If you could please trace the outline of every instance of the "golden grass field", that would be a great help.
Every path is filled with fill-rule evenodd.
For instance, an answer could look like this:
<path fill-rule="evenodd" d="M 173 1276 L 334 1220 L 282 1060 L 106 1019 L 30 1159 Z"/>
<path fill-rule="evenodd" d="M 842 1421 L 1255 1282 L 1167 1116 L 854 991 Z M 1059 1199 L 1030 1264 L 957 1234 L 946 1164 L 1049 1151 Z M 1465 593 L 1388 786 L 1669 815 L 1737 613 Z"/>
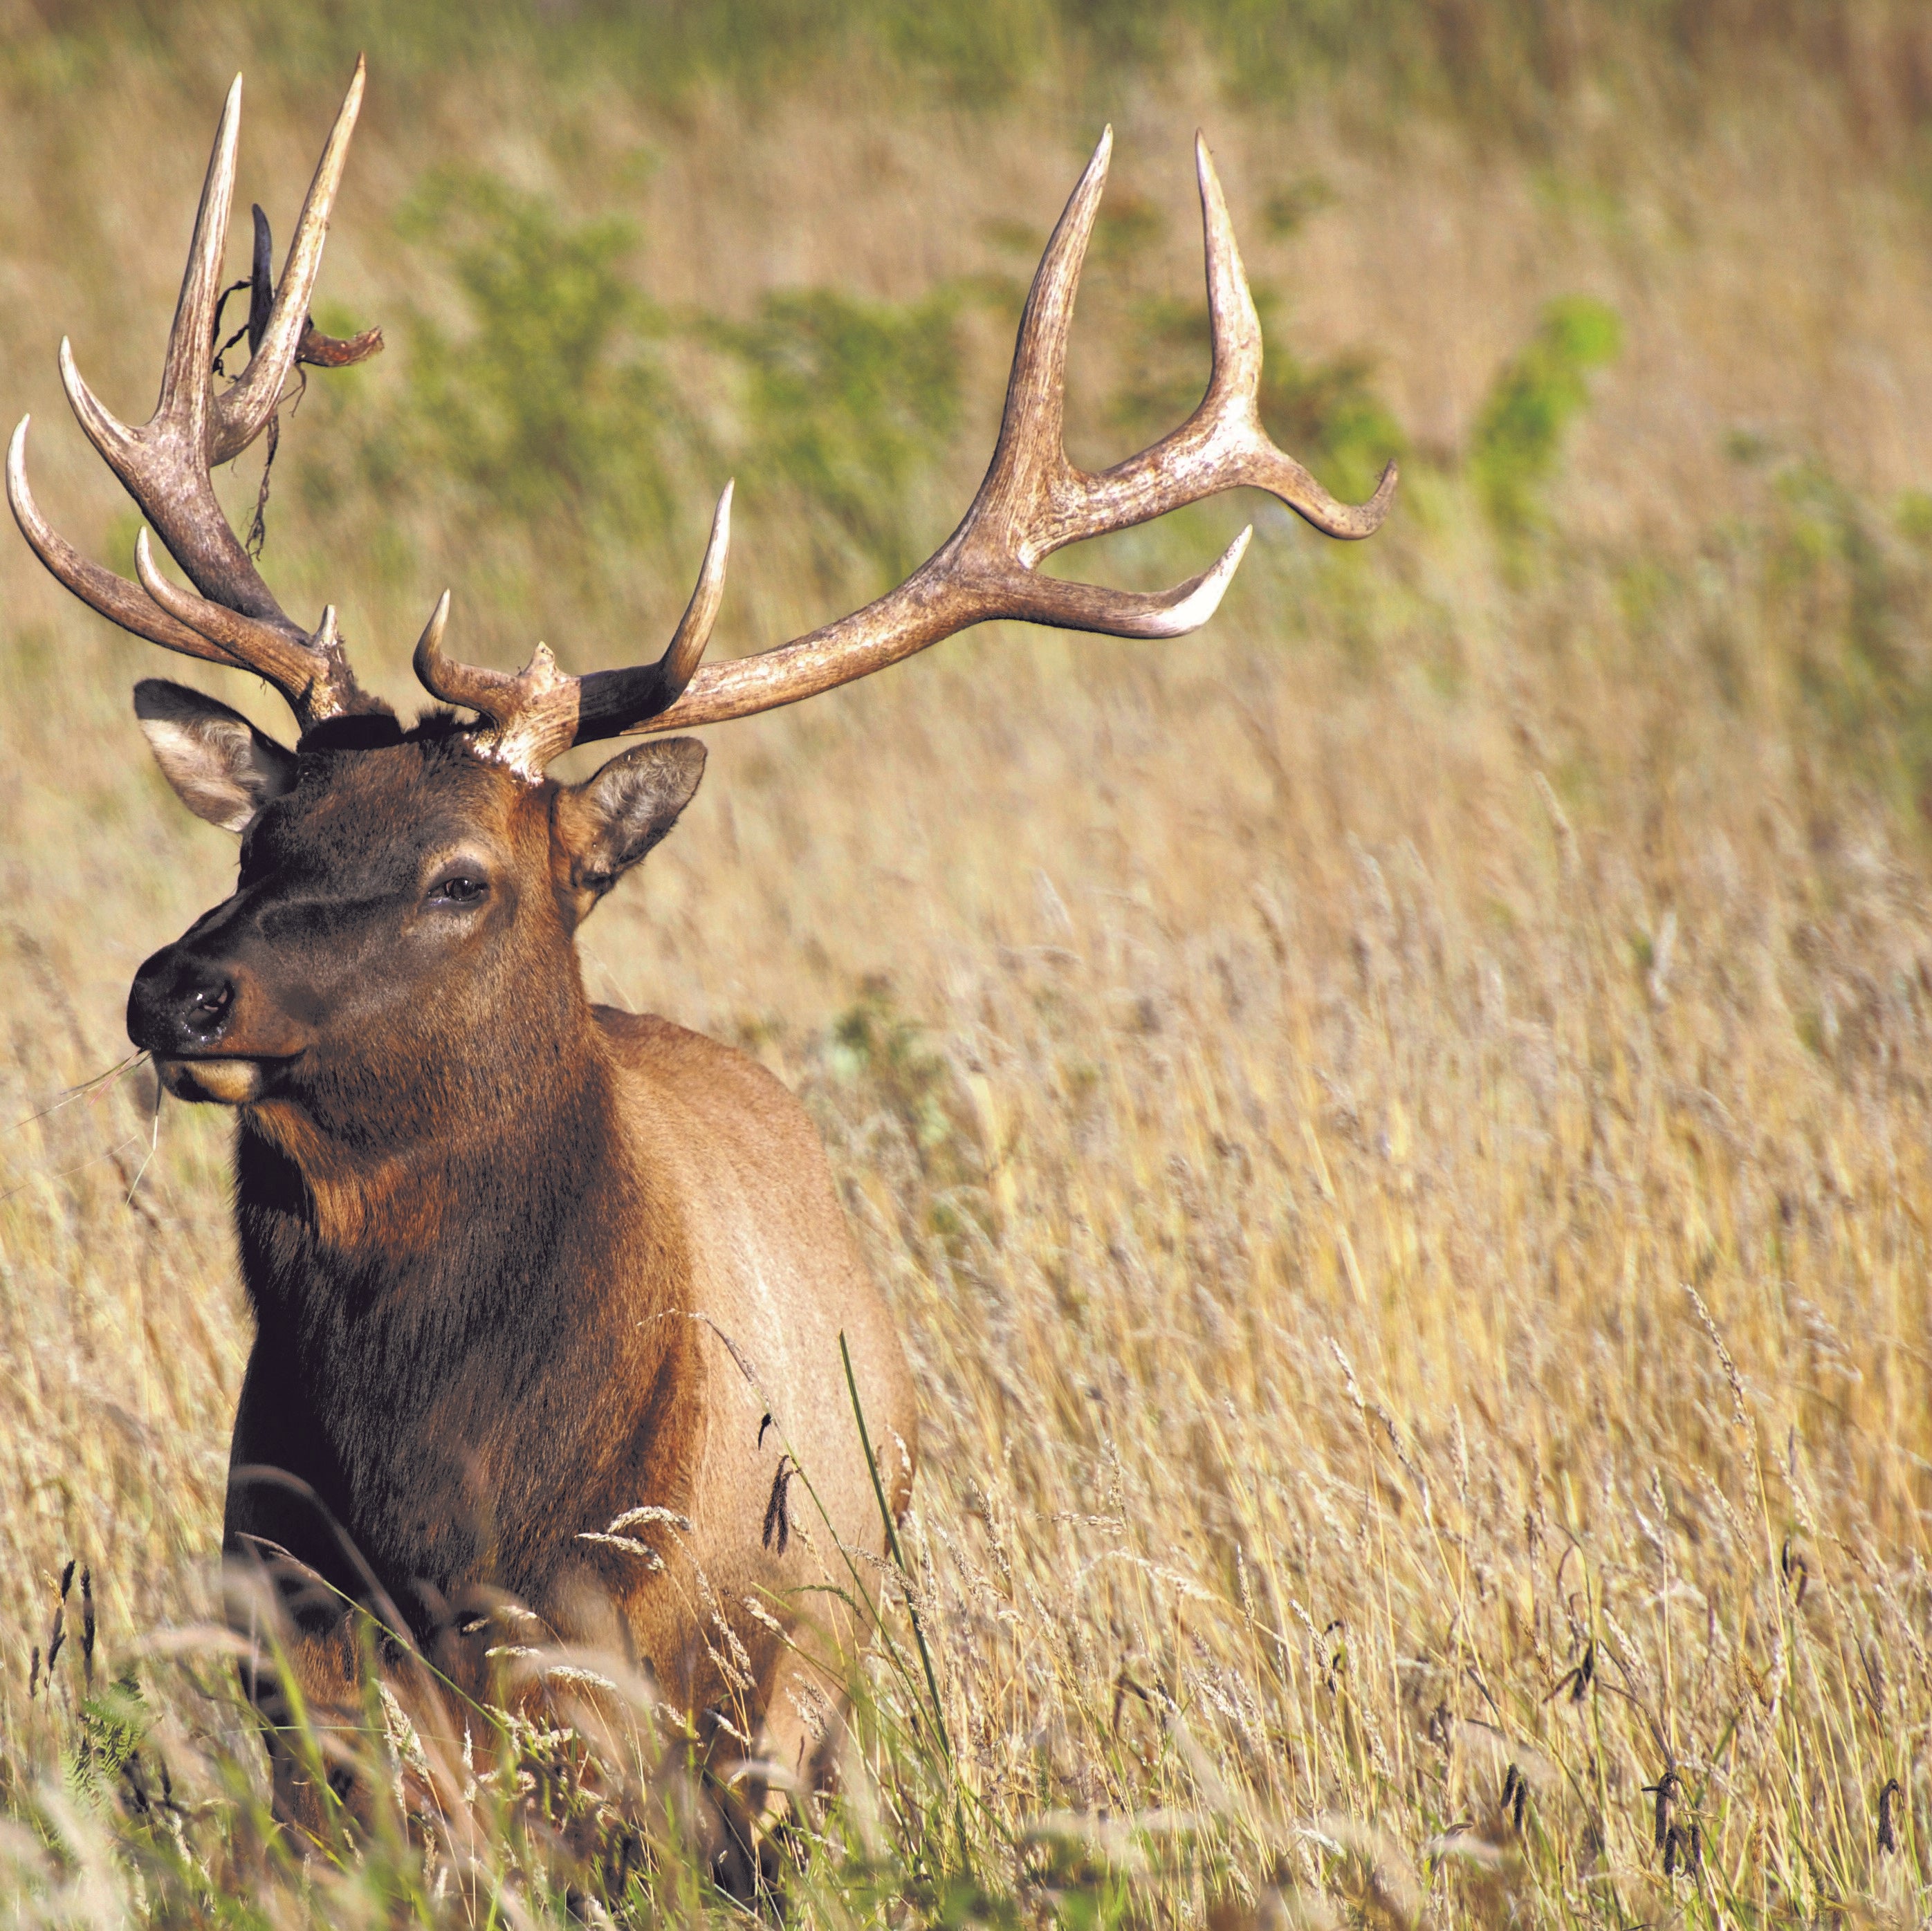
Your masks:
<path fill-rule="evenodd" d="M 360 668 L 406 704 L 407 651 L 443 584 L 458 591 L 456 648 L 506 666 L 542 631 L 574 668 L 656 654 L 724 472 L 694 458 L 673 522 L 633 553 L 554 564 L 540 525 L 452 508 L 432 466 L 379 503 L 345 455 L 404 393 L 410 312 L 462 311 L 398 214 L 428 169 L 451 159 L 643 236 L 626 269 L 662 304 L 740 319 L 795 284 L 903 304 L 950 277 L 1024 274 L 1101 121 L 1118 139 L 1112 190 L 1135 215 L 1087 272 L 1095 322 L 1076 334 L 1073 454 L 1123 454 L 1110 327 L 1125 287 L 1192 298 L 1198 280 L 1187 139 L 1208 130 L 1256 278 L 1281 290 L 1271 340 L 1309 363 L 1360 349 L 1409 454 L 1390 526 L 1330 546 L 1268 505 L 1217 505 L 1118 541 L 1082 569 L 1169 580 L 1201 565 L 1244 515 L 1258 540 L 1221 615 L 1178 643 L 977 632 L 859 688 L 712 733 L 710 775 L 678 832 L 586 929 L 592 991 L 742 1042 L 804 1094 L 921 1388 L 924 1451 L 906 1550 L 952 1754 L 921 1711 L 923 1681 L 882 1651 L 867 1668 L 878 1706 L 790 1904 L 797 1921 L 1144 1924 L 1918 1923 L 1932 1909 L 1932 176 L 1903 109 L 1877 112 L 1855 67 L 1770 56 L 1688 115 L 1573 75 L 1555 135 L 1526 142 L 1346 74 L 1276 109 L 1230 93 L 1206 53 L 962 105 L 880 61 L 811 64 L 775 91 L 698 84 L 669 103 L 510 60 L 373 80 L 322 283 L 332 312 L 390 328 L 388 352 L 292 421 L 264 561 L 293 608 L 340 602 Z M 210 1614 L 228 1429 L 248 1330 L 227 1219 L 220 1119 L 169 1103 L 139 1069 L 121 1018 L 139 961 L 224 894 L 233 859 L 152 770 L 128 706 L 143 674 L 178 676 L 286 722 L 241 682 L 115 634 L 65 600 L 10 534 L 0 567 L 0 1908 L 26 1924 L 563 1922 L 564 1878 L 508 1823 L 453 1881 L 402 1840 L 304 1867 L 263 1844 L 262 1778 L 221 1665 L 157 1636 Z M 86 41 L 15 22 L 0 135 L 0 394 L 31 409 L 43 503 L 124 568 L 133 526 L 67 416 L 53 349 L 70 333 L 82 367 L 124 413 L 149 394 L 221 88 L 246 64 L 240 202 L 262 199 L 285 231 L 344 73 L 284 58 L 273 37 Z M 1498 368 L 1580 293 L 1624 330 L 1545 487 L 1546 514 L 1507 540 L 1485 518 L 1466 457 Z M 759 647 L 854 604 L 888 580 L 862 556 L 825 559 L 756 473 L 739 471 L 740 520 L 720 644 Z M 964 419 L 916 475 L 904 508 L 914 561 L 969 496 L 996 418 L 1016 306 L 996 294 L 962 320 Z M 97 1681 L 140 1683 L 147 1761 L 167 1762 L 178 1812 L 130 1816 L 73 1637 L 29 1696 L 69 1558 L 91 1572 Z M 601 1906 L 638 1920 L 729 1913 L 668 1858 Z M 1321 184 L 1305 219 L 1269 223 L 1284 184 Z"/>

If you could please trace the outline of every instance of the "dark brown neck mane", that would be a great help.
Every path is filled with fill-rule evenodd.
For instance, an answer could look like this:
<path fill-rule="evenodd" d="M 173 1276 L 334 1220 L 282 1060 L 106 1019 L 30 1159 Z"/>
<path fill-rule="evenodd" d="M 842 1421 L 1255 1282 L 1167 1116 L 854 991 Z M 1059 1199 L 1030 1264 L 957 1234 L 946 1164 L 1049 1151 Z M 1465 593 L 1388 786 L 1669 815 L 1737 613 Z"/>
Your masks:
<path fill-rule="evenodd" d="M 423 1634 L 467 1586 L 483 1581 L 523 1594 L 562 1540 L 628 1505 L 629 1490 L 603 1497 L 616 1445 L 628 1440 L 687 1339 L 680 1322 L 640 1322 L 638 1305 L 613 1293 L 618 1228 L 657 1227 L 668 1285 L 680 1226 L 676 1201 L 652 1186 L 616 1122 L 614 1075 L 579 990 L 562 1032 L 532 1026 L 518 1052 L 466 1061 L 442 1083 L 442 1130 L 433 1137 L 400 1138 L 358 1100 L 353 1138 L 325 1135 L 310 1116 L 280 1105 L 244 1118 L 238 1138 L 236 1217 L 244 1278 L 260 1327 L 256 1363 L 272 1363 L 287 1444 L 278 1465 L 299 1470 L 335 1522 L 358 1523 L 362 1555 Z M 345 1587 L 338 1562 L 317 1561 L 327 1540 L 310 1523 L 296 1552 Z M 611 1428 L 612 1395 L 630 1426 Z M 609 1385 L 620 1372 L 631 1399 Z"/>

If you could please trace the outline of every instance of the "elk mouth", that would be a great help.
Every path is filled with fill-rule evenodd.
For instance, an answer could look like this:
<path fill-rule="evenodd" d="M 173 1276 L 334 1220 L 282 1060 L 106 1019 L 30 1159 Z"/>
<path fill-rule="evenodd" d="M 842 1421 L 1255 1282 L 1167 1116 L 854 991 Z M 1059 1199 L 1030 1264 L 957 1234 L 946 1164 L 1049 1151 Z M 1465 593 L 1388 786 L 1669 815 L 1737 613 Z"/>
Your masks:
<path fill-rule="evenodd" d="M 202 1054 L 189 1057 L 156 1054 L 152 1063 L 165 1089 L 178 1099 L 192 1102 L 205 1102 L 239 1107 L 262 1099 L 272 1075 L 289 1061 L 286 1059 Z"/>

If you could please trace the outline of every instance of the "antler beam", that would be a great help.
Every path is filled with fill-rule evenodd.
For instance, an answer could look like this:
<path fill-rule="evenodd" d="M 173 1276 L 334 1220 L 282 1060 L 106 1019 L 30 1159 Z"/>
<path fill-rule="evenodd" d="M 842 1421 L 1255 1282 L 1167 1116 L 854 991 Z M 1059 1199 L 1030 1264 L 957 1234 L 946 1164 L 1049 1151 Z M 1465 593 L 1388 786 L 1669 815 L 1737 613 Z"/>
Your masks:
<path fill-rule="evenodd" d="M 453 666 L 440 657 L 439 622 L 428 665 L 419 649 L 417 667 L 433 691 L 484 711 L 493 721 L 485 739 L 524 766 L 572 743 L 611 735 L 669 731 L 727 721 L 801 700 L 883 668 L 974 624 L 999 618 L 1141 638 L 1179 637 L 1211 617 L 1245 552 L 1252 529 L 1244 529 L 1210 569 L 1163 593 L 1133 593 L 1041 576 L 1036 565 L 1067 544 L 1147 521 L 1198 499 L 1244 484 L 1265 489 L 1326 535 L 1350 541 L 1370 535 L 1384 520 L 1398 481 L 1392 461 L 1367 504 L 1342 504 L 1268 438 L 1258 413 L 1262 335 L 1222 191 L 1204 140 L 1196 140 L 1214 359 L 1204 400 L 1186 421 L 1149 448 L 1097 475 L 1076 469 L 1063 448 L 1064 366 L 1076 292 L 1112 156 L 1108 128 L 1063 213 L 1036 274 L 1021 323 L 1000 435 L 988 471 L 966 516 L 944 546 L 903 584 L 858 612 L 768 652 L 671 678 L 660 667 L 564 678 L 544 650 L 518 679 Z M 506 717 L 520 691 L 529 712 Z"/>
<path fill-rule="evenodd" d="M 1371 535 L 1384 520 L 1397 484 L 1397 466 L 1390 462 L 1371 500 L 1359 507 L 1340 503 L 1268 437 L 1258 418 L 1262 331 L 1217 176 L 1204 139 L 1196 139 L 1213 342 L 1213 373 L 1202 402 L 1186 422 L 1145 451 L 1096 475 L 1079 470 L 1065 456 L 1063 442 L 1064 359 L 1076 292 L 1112 154 L 1108 128 L 1065 209 L 1038 268 L 1022 321 L 998 442 L 986 479 L 962 523 L 938 552 L 901 586 L 861 610 L 774 650 L 703 670 L 670 709 L 626 727 L 634 732 L 672 730 L 730 719 L 797 701 L 887 666 L 974 623 L 1001 618 L 1136 637 L 1174 637 L 1196 628 L 1213 615 L 1252 534 L 1245 529 L 1210 569 L 1162 594 L 1132 593 L 1042 577 L 1035 568 L 1046 556 L 1083 538 L 1132 526 L 1240 484 L 1264 488 L 1325 535 L 1352 541 Z"/>

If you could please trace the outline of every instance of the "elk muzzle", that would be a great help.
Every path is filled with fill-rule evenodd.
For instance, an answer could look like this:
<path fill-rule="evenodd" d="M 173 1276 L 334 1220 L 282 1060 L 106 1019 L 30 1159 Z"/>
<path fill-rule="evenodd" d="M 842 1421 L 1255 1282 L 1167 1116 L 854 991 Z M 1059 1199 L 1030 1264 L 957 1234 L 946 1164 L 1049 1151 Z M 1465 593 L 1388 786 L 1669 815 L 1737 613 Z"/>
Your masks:
<path fill-rule="evenodd" d="M 308 1042 L 272 1005 L 253 973 L 233 962 L 201 956 L 178 943 L 152 955 L 139 970 L 130 991 L 127 1027 L 132 1042 L 153 1055 L 158 1075 L 170 1091 L 184 1099 L 243 1105 L 261 1097 L 272 1070 L 300 1054 Z"/>

